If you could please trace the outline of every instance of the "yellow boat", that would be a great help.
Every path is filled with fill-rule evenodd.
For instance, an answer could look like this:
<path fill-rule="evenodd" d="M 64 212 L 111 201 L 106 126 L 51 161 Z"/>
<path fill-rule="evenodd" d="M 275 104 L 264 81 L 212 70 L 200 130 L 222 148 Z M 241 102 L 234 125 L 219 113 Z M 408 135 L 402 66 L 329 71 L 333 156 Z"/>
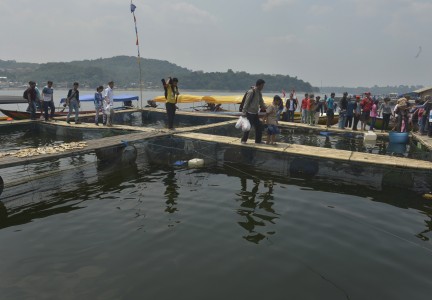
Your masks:
<path fill-rule="evenodd" d="M 204 102 L 207 104 L 221 105 L 226 104 L 236 104 L 240 105 L 243 98 L 244 94 L 240 95 L 230 95 L 220 96 L 222 95 L 206 96 L 182 94 L 180 94 L 177 100 L 178 103 L 189 103 Z M 264 96 L 263 98 L 265 105 L 270 105 L 273 101 L 273 97 Z M 158 96 L 153 99 L 154 102 L 165 102 L 166 100 L 164 96 Z M 301 114 L 298 110 L 295 113 L 295 122 L 300 123 L 301 119 Z M 325 114 L 319 118 L 319 124 L 326 125 L 326 116 Z M 332 126 L 338 122 L 338 114 L 335 114 Z M 234 113 L 240 113 L 238 112 L 231 112 Z M 228 113 L 225 110 L 224 113 Z"/>

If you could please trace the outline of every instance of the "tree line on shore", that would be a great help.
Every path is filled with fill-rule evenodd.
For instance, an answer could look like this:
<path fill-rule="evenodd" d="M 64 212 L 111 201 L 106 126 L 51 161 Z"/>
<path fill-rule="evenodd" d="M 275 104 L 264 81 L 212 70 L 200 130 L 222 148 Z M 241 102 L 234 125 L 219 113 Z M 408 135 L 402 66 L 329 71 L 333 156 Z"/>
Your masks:
<path fill-rule="evenodd" d="M 195 90 L 233 91 L 238 92 L 247 90 L 259 77 L 266 81 L 265 91 L 279 93 L 284 89 L 287 93 L 293 89 L 302 92 L 328 93 L 333 92 L 340 94 L 347 92 L 351 94 L 360 94 L 368 90 L 376 95 L 392 93 L 406 93 L 423 87 L 421 86 L 409 86 L 405 85 L 381 87 L 323 87 L 320 92 L 319 87 L 313 87 L 309 82 L 287 75 L 252 74 L 242 71 L 234 71 L 230 69 L 225 72 L 213 72 L 193 71 L 170 62 L 161 60 L 141 58 L 143 88 L 152 89 L 162 88 L 161 79 L 170 76 L 179 78 L 182 89 Z M 0 77 L 7 77 L 9 81 L 25 83 L 32 80 L 44 85 L 47 80 L 53 80 L 57 86 L 67 87 L 77 80 L 82 87 L 93 88 L 114 79 L 118 88 L 139 88 L 139 70 L 137 57 L 128 56 L 115 56 L 117 57 L 67 62 L 54 62 L 39 64 L 18 62 L 11 60 L 5 61 L 0 59 Z"/>
<path fill-rule="evenodd" d="M 48 80 L 66 84 L 78 81 L 81 86 L 94 87 L 114 79 L 117 87 L 126 88 L 139 88 L 139 70 L 137 58 L 128 56 L 117 56 L 117 57 L 67 62 L 55 62 L 39 64 L 31 63 L 21 63 L 13 61 L 0 61 L 0 76 L 7 76 L 9 81 L 27 82 L 33 80 L 42 84 Z M 225 72 L 213 72 L 193 71 L 166 61 L 141 58 L 143 84 L 145 88 L 162 88 L 161 79 L 170 76 L 179 78 L 182 89 L 197 90 L 240 91 L 247 90 L 258 78 L 262 78 L 267 82 L 266 91 L 276 91 L 296 89 L 300 91 L 317 92 L 319 89 L 300 79 L 286 75 L 252 74 L 245 72 L 235 72 L 230 69 Z"/>

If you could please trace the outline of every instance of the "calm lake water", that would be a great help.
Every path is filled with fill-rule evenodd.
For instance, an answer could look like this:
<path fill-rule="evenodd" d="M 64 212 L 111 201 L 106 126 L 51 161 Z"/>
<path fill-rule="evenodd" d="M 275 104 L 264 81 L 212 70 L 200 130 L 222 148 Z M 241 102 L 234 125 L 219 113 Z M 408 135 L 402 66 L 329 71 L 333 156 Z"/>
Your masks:
<path fill-rule="evenodd" d="M 141 155 L 133 165 L 100 163 L 93 154 L 19 167 L 6 169 L 4 179 L 13 178 L 0 197 L 4 204 L 0 204 L 0 299 L 288 299 L 429 299 L 432 291 L 432 264 L 431 221 L 432 203 L 407 191 L 389 188 L 379 191 L 331 181 L 327 182 L 270 176 L 238 165 L 210 166 L 199 170 L 150 163 Z"/>

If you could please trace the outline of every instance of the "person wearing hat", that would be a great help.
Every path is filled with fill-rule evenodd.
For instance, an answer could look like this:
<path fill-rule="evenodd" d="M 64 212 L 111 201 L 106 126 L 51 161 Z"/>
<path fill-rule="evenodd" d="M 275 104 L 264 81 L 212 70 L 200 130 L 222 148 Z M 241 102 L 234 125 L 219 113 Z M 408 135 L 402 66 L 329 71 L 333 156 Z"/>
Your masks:
<path fill-rule="evenodd" d="M 279 106 L 282 102 L 282 100 L 279 95 L 275 95 L 272 104 L 267 107 L 266 109 L 266 113 L 263 120 L 267 126 L 267 137 L 266 144 L 276 145 L 275 140 L 276 134 L 279 134 L 280 132 L 279 128 L 277 127 L 278 123 L 277 112 Z"/>
<path fill-rule="evenodd" d="M 258 115 L 260 108 L 265 110 L 265 105 L 263 100 L 262 91 L 266 82 L 262 79 L 258 79 L 256 82 L 255 87 L 253 87 L 246 93 L 245 97 L 245 101 L 242 109 L 242 113 L 243 117 L 247 117 L 250 123 L 255 129 L 255 143 L 262 143 L 262 125 L 259 119 L 259 115 Z M 245 131 L 242 138 L 241 143 L 245 144 L 248 139 L 250 131 Z"/>

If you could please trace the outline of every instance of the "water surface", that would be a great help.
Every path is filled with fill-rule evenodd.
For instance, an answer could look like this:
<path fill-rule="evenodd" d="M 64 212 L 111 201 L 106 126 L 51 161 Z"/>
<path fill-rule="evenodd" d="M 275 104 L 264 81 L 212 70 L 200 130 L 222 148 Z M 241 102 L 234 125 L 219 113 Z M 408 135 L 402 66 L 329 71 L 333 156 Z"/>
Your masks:
<path fill-rule="evenodd" d="M 59 165 L 73 168 L 60 167 L 60 173 L 30 171 L 27 184 L 6 187 L 0 199 L 4 203 L 0 208 L 0 281 L 1 299 L 338 299 L 430 299 L 432 284 L 431 203 L 407 191 L 394 189 L 377 190 L 331 182 L 271 176 L 237 165 L 212 166 L 198 170 L 151 164 L 141 157 L 132 165 L 102 163 L 88 156 L 60 159 Z"/>

